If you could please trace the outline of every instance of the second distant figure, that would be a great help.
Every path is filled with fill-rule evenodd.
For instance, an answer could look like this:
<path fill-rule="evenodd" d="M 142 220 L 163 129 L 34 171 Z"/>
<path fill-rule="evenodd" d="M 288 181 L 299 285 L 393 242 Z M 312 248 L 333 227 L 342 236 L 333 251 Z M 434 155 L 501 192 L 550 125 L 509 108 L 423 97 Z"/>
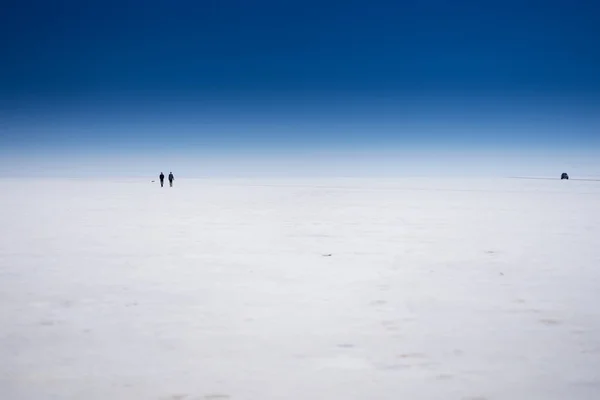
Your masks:
<path fill-rule="evenodd" d="M 168 177 L 170 185 L 171 188 L 173 186 L 174 176 L 172 172 L 170 172 Z"/>
<path fill-rule="evenodd" d="M 163 173 L 161 172 L 159 176 L 160 184 L 162 188 L 164 184 L 164 179 L 165 177 Z"/>

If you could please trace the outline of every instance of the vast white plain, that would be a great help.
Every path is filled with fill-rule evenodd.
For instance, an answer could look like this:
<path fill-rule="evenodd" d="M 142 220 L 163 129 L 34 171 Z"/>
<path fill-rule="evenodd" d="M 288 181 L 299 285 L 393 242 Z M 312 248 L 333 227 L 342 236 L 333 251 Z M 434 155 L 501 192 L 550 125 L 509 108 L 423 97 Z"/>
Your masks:
<path fill-rule="evenodd" d="M 383 400 L 412 399 L 507 400 L 600 399 L 600 182 L 547 180 L 402 178 L 395 180 L 177 180 L 173 189 L 145 180 L 4 180 L 0 206 L 0 398 L 4 400 L 77 399 L 171 400 L 230 399 L 338 399 Z"/>

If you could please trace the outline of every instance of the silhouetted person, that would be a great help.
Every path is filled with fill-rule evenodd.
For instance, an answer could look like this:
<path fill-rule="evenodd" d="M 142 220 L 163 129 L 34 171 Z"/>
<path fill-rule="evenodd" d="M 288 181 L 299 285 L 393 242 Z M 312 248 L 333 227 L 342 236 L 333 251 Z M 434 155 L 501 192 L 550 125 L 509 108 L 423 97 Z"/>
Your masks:
<path fill-rule="evenodd" d="M 165 177 L 163 173 L 161 172 L 159 176 L 161 187 L 163 187 L 164 183 L 164 179 Z"/>
<path fill-rule="evenodd" d="M 171 171 L 168 177 L 170 185 L 171 188 L 173 185 L 174 177 L 172 172 Z"/>

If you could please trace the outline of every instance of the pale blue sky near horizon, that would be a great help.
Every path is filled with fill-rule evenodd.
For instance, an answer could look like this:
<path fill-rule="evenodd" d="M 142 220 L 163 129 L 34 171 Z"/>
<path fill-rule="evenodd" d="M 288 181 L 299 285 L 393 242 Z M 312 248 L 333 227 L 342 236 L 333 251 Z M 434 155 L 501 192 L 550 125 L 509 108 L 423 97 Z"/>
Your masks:
<path fill-rule="evenodd" d="M 4 59 L 0 65 L 0 176 L 150 176 L 169 168 L 184 176 L 231 175 L 419 175 L 423 174 L 558 175 L 564 170 L 587 176 L 600 176 L 600 46 L 600 6 L 584 1 L 551 0 L 537 3 L 456 1 L 381 1 L 368 2 L 328 0 L 318 2 L 232 1 L 120 1 L 88 2 L 9 1 L 0 19 Z"/>

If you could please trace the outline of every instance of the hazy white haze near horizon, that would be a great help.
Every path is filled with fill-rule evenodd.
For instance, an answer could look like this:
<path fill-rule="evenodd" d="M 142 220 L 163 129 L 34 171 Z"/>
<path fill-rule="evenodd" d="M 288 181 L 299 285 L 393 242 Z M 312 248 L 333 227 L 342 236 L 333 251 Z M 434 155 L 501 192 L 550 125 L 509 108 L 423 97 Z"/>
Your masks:
<path fill-rule="evenodd" d="M 69 178 L 88 179 L 110 179 L 136 178 L 144 181 L 156 178 L 162 169 L 165 174 L 172 170 L 178 178 L 223 179 L 239 178 L 260 181 L 266 177 L 283 181 L 301 178 L 305 179 L 368 178 L 375 181 L 383 179 L 438 178 L 479 178 L 536 177 L 559 178 L 562 172 L 567 172 L 573 178 L 600 178 L 600 163 L 591 143 L 588 151 L 581 151 L 544 149 L 533 151 L 521 150 L 517 151 L 480 149 L 460 150 L 407 148 L 402 150 L 392 147 L 388 149 L 366 148 L 359 150 L 314 150 L 298 148 L 294 150 L 268 149 L 257 151 L 248 150 L 230 151 L 224 154 L 218 149 L 207 148 L 199 155 L 194 147 L 186 151 L 156 151 L 141 155 L 129 154 L 126 147 L 109 156 L 83 150 L 76 152 L 58 149 L 52 155 L 36 154 L 24 157 L 5 148 L 0 156 L 0 178 L 34 179 L 39 177 L 57 179 Z"/>
<path fill-rule="evenodd" d="M 4 400 L 73 399 L 173 400 L 226 399 L 329 399 L 597 400 L 600 392 L 600 182 L 547 180 L 427 178 L 373 179 L 179 179 L 175 169 L 175 188 L 162 188 L 149 180 L 5 179 L 0 204 L 0 397 Z"/>

